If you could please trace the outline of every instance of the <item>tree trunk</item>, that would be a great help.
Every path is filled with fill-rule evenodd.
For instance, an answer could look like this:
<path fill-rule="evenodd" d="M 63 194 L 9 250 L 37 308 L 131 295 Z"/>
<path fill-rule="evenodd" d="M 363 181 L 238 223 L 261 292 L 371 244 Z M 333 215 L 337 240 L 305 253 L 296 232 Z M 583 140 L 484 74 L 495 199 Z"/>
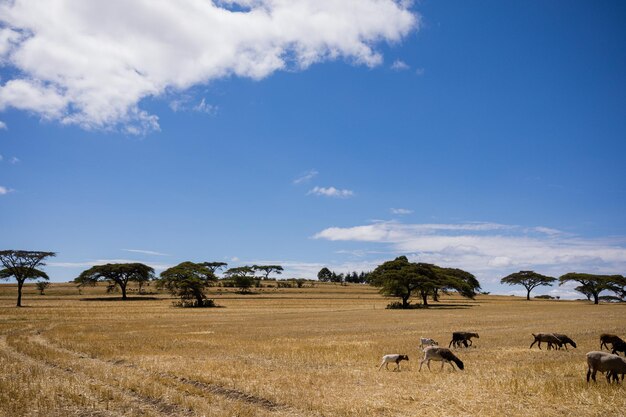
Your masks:
<path fill-rule="evenodd" d="M 433 300 L 434 302 L 438 302 L 439 301 L 438 290 L 439 289 L 434 289 L 433 292 Z"/>
<path fill-rule="evenodd" d="M 197 307 L 202 307 L 203 305 L 203 296 L 202 292 L 195 292 L 195 295 L 194 293 L 197 303 Z"/>
<path fill-rule="evenodd" d="M 409 307 L 409 303 L 408 301 L 410 296 L 408 295 L 402 297 L 402 305 L 403 309 L 407 309 Z"/>
<path fill-rule="evenodd" d="M 427 300 L 428 296 L 428 292 L 423 292 L 421 293 L 424 307 L 428 307 L 428 302 Z"/>
<path fill-rule="evenodd" d="M 599 293 L 594 293 L 593 296 L 594 300 L 594 304 L 599 304 Z"/>
<path fill-rule="evenodd" d="M 125 283 L 121 283 L 119 284 L 122 292 L 122 300 L 126 300 L 127 299 L 126 290 L 126 285 Z"/>
<path fill-rule="evenodd" d="M 531 300 L 530 299 L 530 294 L 531 290 L 529 289 L 527 289 L 527 301 Z"/>
<path fill-rule="evenodd" d="M 18 279 L 18 295 L 16 307 L 21 307 L 22 289 L 24 282 L 25 281 L 19 281 Z"/>

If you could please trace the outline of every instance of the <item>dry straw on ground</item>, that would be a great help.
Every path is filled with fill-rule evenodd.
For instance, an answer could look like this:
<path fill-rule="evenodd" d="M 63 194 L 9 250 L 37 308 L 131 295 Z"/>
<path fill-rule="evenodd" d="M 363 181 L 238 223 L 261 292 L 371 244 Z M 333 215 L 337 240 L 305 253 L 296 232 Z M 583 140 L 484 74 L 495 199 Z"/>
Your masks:
<path fill-rule="evenodd" d="M 33 286 L 26 288 L 23 309 L 14 308 L 15 289 L 9 285 L 0 286 L 0 416 L 328 416 L 505 415 L 510 416 L 621 415 L 626 407 L 626 387 L 609 385 L 600 377 L 597 384 L 585 383 L 585 352 L 598 349 L 600 332 L 613 332 L 626 337 L 626 306 L 567 301 L 527 301 L 513 297 L 480 296 L 474 301 L 449 296 L 431 308 L 406 311 L 384 310 L 387 301 L 369 287 L 324 285 L 299 289 L 264 289 L 244 296 L 224 291 L 214 296 L 221 309 L 176 309 L 164 293 L 147 300 L 111 301 L 102 287 L 90 288 L 80 295 L 70 284 L 53 284 L 42 297 Z M 465 371 L 452 372 L 447 364 L 442 372 L 438 363 L 417 373 L 421 353 L 418 348 L 420 336 L 433 338 L 446 346 L 455 330 L 479 332 L 472 348 L 455 350 L 466 366 Z M 578 343 L 578 349 L 555 351 L 529 349 L 533 332 L 565 332 Z M 382 354 L 407 353 L 411 359 L 401 372 L 377 371 Z"/>

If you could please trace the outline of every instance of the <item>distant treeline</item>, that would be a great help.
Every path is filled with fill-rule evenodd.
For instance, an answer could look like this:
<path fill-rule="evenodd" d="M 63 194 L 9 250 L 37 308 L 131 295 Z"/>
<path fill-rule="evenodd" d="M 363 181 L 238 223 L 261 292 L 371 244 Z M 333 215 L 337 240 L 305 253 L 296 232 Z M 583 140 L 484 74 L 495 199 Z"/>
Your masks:
<path fill-rule="evenodd" d="M 334 271 L 329 270 L 328 268 L 324 267 L 318 272 L 317 276 L 319 281 L 323 282 L 350 283 L 369 283 L 369 277 L 372 272 L 366 271 L 368 272 L 362 271 L 358 274 L 356 271 L 338 274 Z"/>

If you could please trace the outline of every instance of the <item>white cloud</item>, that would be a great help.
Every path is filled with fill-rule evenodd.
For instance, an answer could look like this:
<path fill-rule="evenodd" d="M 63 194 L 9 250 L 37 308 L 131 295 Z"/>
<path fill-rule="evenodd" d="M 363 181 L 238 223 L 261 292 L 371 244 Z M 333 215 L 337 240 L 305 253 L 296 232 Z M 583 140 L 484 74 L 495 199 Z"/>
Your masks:
<path fill-rule="evenodd" d="M 318 171 L 314 169 L 311 169 L 297 178 L 293 180 L 293 184 L 298 184 L 302 183 L 307 182 L 313 178 L 318 175 Z"/>
<path fill-rule="evenodd" d="M 5 122 L 1 121 L 0 122 L 0 130 L 7 130 L 8 128 Z"/>
<path fill-rule="evenodd" d="M 354 192 L 350 190 L 344 189 L 338 189 L 334 187 L 322 187 L 316 186 L 306 194 L 310 195 L 325 196 L 327 197 L 344 198 L 354 197 Z"/>
<path fill-rule="evenodd" d="M 390 211 L 392 214 L 399 215 L 407 215 L 413 213 L 413 211 L 409 209 L 399 208 L 391 208 Z"/>
<path fill-rule="evenodd" d="M 0 186 L 0 195 L 5 195 L 11 192 L 13 192 L 13 190 L 3 186 Z"/>
<path fill-rule="evenodd" d="M 19 158 L 15 157 L 10 157 L 12 158 L 8 161 L 12 164 L 16 164 L 20 162 L 21 162 Z"/>
<path fill-rule="evenodd" d="M 88 268 L 93 266 L 100 265 L 122 263 L 143 263 L 153 268 L 157 271 L 161 271 L 174 266 L 170 264 L 154 263 L 147 262 L 138 260 L 126 259 L 100 259 L 96 260 L 76 262 L 46 262 L 47 266 L 51 267 L 62 268 L 68 268 L 72 269 L 79 268 Z"/>
<path fill-rule="evenodd" d="M 421 261 L 462 268 L 479 274 L 494 282 L 508 273 L 524 269 L 532 269 L 545 274 L 556 276 L 572 271 L 596 273 L 622 273 L 626 268 L 626 239 L 589 239 L 549 232 L 555 229 L 542 228 L 529 228 L 491 223 L 434 224 L 405 224 L 394 222 L 382 222 L 362 226 L 348 227 L 330 227 L 316 234 L 313 238 L 339 241 L 366 242 L 384 244 L 396 253 L 405 254 Z"/>
<path fill-rule="evenodd" d="M 217 106 L 206 103 L 206 102 L 205 98 L 202 98 L 201 102 L 195 106 L 193 108 L 194 111 L 211 115 L 213 115 L 217 113 L 218 108 Z"/>
<path fill-rule="evenodd" d="M 410 68 L 408 64 L 401 60 L 395 60 L 391 66 L 391 69 L 397 71 L 402 71 L 407 70 Z"/>
<path fill-rule="evenodd" d="M 418 68 L 415 70 L 415 74 L 418 76 L 420 76 L 424 75 L 425 71 L 424 68 Z"/>
<path fill-rule="evenodd" d="M 0 86 L 0 109 L 11 107 L 35 113 L 46 119 L 52 119 L 90 129 L 120 128 L 131 134 L 158 129 L 158 118 L 139 108 L 141 100 L 166 94 L 175 94 L 216 79 L 233 76 L 261 79 L 276 71 L 289 68 L 304 69 L 313 64 L 330 60 L 345 59 L 359 65 L 374 66 L 382 63 L 382 56 L 374 47 L 381 42 L 397 42 L 419 26 L 419 15 L 408 10 L 409 3 L 390 0 L 229 0 L 215 1 L 193 0 L 114 0 L 104 1 L 66 0 L 16 0 L 0 3 L 0 62 L 15 70 L 15 77 Z"/>
<path fill-rule="evenodd" d="M 135 249 L 122 249 L 122 250 L 127 252 L 138 253 L 147 255 L 162 256 L 169 256 L 166 254 L 154 251 L 149 250 Z"/>

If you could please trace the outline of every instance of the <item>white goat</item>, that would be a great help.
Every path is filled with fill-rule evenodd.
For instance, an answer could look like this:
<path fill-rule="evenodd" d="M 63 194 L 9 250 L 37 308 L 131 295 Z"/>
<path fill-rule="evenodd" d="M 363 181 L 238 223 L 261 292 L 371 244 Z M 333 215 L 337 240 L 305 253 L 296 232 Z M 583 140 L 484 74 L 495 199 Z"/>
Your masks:
<path fill-rule="evenodd" d="M 616 383 L 618 380 L 618 375 L 621 374 L 623 380 L 623 375 L 626 374 L 626 358 L 616 355 L 601 351 L 593 351 L 587 353 L 588 370 L 586 377 L 588 383 L 591 378 L 595 383 L 596 379 L 596 374 L 598 371 L 603 372 L 607 372 L 606 378 L 608 383 L 611 383 L 611 376 Z"/>
<path fill-rule="evenodd" d="M 441 369 L 443 369 L 445 363 L 449 363 L 455 371 L 454 365 L 451 363 L 453 362 L 462 370 L 464 369 L 464 365 L 462 361 L 457 357 L 447 348 L 433 346 L 427 347 L 424 351 L 424 357 L 420 364 L 419 372 L 420 371 L 424 362 L 427 362 L 427 366 L 430 371 L 430 361 L 433 360 L 442 362 Z"/>
<path fill-rule="evenodd" d="M 383 364 L 388 371 L 388 364 L 391 363 L 395 363 L 397 368 L 393 371 L 400 371 L 400 362 L 403 360 L 409 361 L 409 357 L 407 355 L 395 354 L 387 354 L 389 355 L 384 355 L 382 358 L 382 362 L 379 368 L 379 372 L 382 368 Z"/>
<path fill-rule="evenodd" d="M 420 338 L 420 343 L 419 348 L 423 350 L 425 347 L 434 346 L 438 346 L 438 342 L 431 338 Z"/>

